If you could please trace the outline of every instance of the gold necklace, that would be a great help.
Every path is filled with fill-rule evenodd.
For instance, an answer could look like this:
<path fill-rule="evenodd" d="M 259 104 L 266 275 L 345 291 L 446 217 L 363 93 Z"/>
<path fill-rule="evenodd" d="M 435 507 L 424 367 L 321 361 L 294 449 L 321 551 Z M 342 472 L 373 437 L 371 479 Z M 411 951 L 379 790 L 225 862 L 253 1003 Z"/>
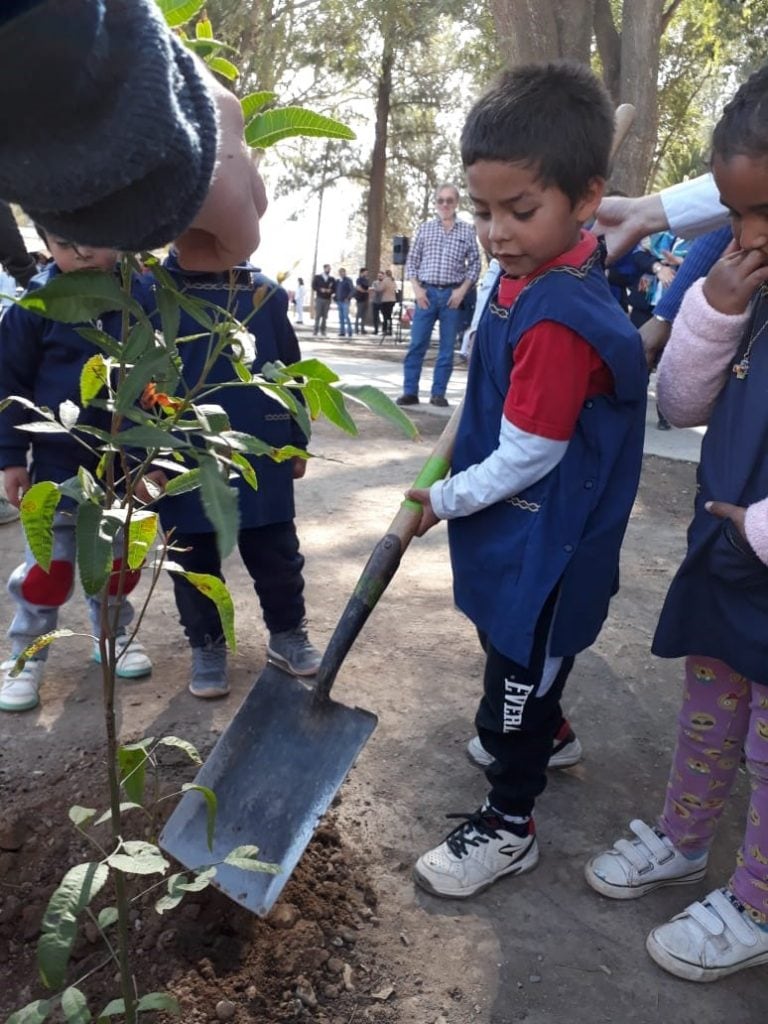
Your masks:
<path fill-rule="evenodd" d="M 753 346 L 758 337 L 768 328 L 768 316 L 760 327 L 751 335 L 745 352 L 741 360 L 733 364 L 732 371 L 737 380 L 744 380 L 748 375 L 750 367 L 750 354 Z M 761 286 L 757 304 L 768 295 L 768 290 L 765 286 Z"/>

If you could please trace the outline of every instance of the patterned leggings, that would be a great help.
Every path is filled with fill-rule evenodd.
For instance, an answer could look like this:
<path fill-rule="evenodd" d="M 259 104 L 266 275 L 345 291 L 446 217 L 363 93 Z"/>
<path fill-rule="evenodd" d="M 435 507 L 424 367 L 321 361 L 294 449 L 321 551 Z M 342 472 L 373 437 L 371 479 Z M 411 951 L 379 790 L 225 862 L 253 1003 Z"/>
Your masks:
<path fill-rule="evenodd" d="M 750 780 L 751 794 L 743 844 L 737 855 L 737 866 L 728 886 L 760 925 L 768 923 L 768 686 L 752 682 L 734 671 L 722 662 L 711 658 L 691 656 L 686 659 L 683 705 L 680 712 L 677 744 L 669 779 L 665 804 L 658 824 L 678 850 L 690 855 L 707 851 L 738 772 L 743 748 Z"/>

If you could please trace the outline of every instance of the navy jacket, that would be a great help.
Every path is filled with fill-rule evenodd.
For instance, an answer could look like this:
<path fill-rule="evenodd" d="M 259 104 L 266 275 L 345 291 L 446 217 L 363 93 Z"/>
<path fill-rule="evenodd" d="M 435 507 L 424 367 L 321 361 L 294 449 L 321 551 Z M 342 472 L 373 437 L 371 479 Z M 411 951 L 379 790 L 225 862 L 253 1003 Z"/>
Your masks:
<path fill-rule="evenodd" d="M 266 296 L 248 322 L 248 329 L 255 339 L 256 356 L 251 365 L 252 372 L 258 372 L 266 362 L 294 363 L 301 358 L 298 341 L 288 318 L 288 295 L 282 288 L 249 265 L 236 268 L 232 293 L 229 274 L 209 274 L 184 271 L 172 253 L 164 263 L 179 288 L 188 294 L 230 309 L 238 319 L 244 320 L 254 311 L 254 292 L 263 287 Z M 248 433 L 276 447 L 290 445 L 305 448 L 306 439 L 290 413 L 279 403 L 258 388 L 243 386 L 216 391 L 207 401 L 221 406 L 228 414 L 232 429 Z M 294 516 L 292 462 L 277 463 L 265 456 L 248 457 L 259 481 L 256 492 L 239 474 L 233 484 L 239 492 L 240 528 L 250 528 L 291 520 Z M 164 498 L 158 504 L 163 528 L 174 526 L 182 533 L 209 533 L 214 529 L 204 512 L 198 491 Z M 208 336 L 179 345 L 182 379 L 189 385 L 196 384 L 207 358 Z M 210 382 L 237 381 L 230 359 L 223 354 L 215 363 L 208 378 Z M 201 326 L 182 309 L 179 337 L 201 333 Z"/>
<path fill-rule="evenodd" d="M 541 320 L 554 320 L 578 332 L 596 349 L 613 374 L 615 393 L 586 400 L 564 458 L 549 474 L 516 496 L 448 524 L 456 604 L 503 655 L 525 666 L 529 661 L 535 627 L 548 596 L 560 585 L 549 650 L 553 656 L 574 655 L 594 642 L 606 616 L 611 595 L 617 590 L 619 551 L 636 492 L 641 466 L 646 403 L 647 375 L 640 338 L 612 296 L 596 249 L 581 268 L 556 267 L 532 280 L 509 310 L 496 304 L 497 285 L 480 323 L 472 355 L 464 410 L 458 432 L 452 468 L 455 473 L 483 460 L 496 448 L 515 347 L 523 334 Z"/>
<path fill-rule="evenodd" d="M 346 276 L 337 278 L 335 285 L 334 295 L 337 302 L 348 302 L 351 298 L 354 291 L 354 285 L 350 277 Z"/>
<path fill-rule="evenodd" d="M 95 345 L 81 336 L 76 328 L 95 324 L 64 324 L 43 317 L 17 306 L 11 306 L 0 320 L 0 397 L 16 394 L 55 411 L 67 399 L 80 406 L 80 374 L 86 362 L 99 351 Z M 0 468 L 26 465 L 28 450 L 32 449 L 32 481 L 48 480 L 61 482 L 75 475 L 80 465 L 93 472 L 99 459 L 66 433 L 29 433 L 15 429 L 17 424 L 40 420 L 39 416 L 17 403 L 12 403 L 0 416 Z M 155 304 L 150 281 L 135 276 L 131 292 L 149 314 L 154 311 Z M 110 430 L 110 412 L 90 406 L 81 410 L 78 423 Z M 95 325 L 116 338 L 121 336 L 122 312 L 106 312 Z M 61 272 L 54 263 L 30 281 L 30 289 L 40 288 Z"/>
<path fill-rule="evenodd" d="M 694 517 L 688 531 L 688 550 L 666 597 L 652 647 L 654 653 L 664 657 L 707 656 L 719 659 L 749 679 L 768 686 L 768 568 L 742 539 L 731 523 L 705 512 L 704 503 L 714 499 L 745 507 L 768 496 L 768 334 L 765 330 L 750 351 L 750 370 L 743 380 L 730 373 L 713 410 L 703 442 L 698 470 Z M 768 292 L 764 286 L 733 363 L 739 363 L 746 350 L 748 341 L 768 319 Z"/>

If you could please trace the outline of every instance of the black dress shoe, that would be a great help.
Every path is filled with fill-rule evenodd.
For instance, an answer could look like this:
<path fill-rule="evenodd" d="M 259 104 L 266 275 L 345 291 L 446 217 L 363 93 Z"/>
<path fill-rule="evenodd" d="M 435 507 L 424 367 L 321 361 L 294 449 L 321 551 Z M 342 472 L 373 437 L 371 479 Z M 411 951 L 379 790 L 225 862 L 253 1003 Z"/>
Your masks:
<path fill-rule="evenodd" d="M 403 394 L 396 399 L 396 404 L 400 406 L 406 406 L 419 404 L 419 398 L 417 395 L 409 394 Z"/>
<path fill-rule="evenodd" d="M 430 404 L 440 407 L 445 407 L 449 406 L 448 400 L 442 395 L 432 395 L 430 399 Z"/>

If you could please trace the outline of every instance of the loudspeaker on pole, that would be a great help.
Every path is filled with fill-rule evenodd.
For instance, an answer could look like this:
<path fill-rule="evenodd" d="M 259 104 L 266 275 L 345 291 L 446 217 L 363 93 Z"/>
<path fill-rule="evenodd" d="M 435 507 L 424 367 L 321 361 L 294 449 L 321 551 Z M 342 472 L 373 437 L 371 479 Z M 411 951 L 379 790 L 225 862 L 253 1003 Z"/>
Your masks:
<path fill-rule="evenodd" d="M 409 238 L 401 235 L 395 235 L 392 240 L 392 264 L 399 266 L 405 265 L 409 250 Z"/>

